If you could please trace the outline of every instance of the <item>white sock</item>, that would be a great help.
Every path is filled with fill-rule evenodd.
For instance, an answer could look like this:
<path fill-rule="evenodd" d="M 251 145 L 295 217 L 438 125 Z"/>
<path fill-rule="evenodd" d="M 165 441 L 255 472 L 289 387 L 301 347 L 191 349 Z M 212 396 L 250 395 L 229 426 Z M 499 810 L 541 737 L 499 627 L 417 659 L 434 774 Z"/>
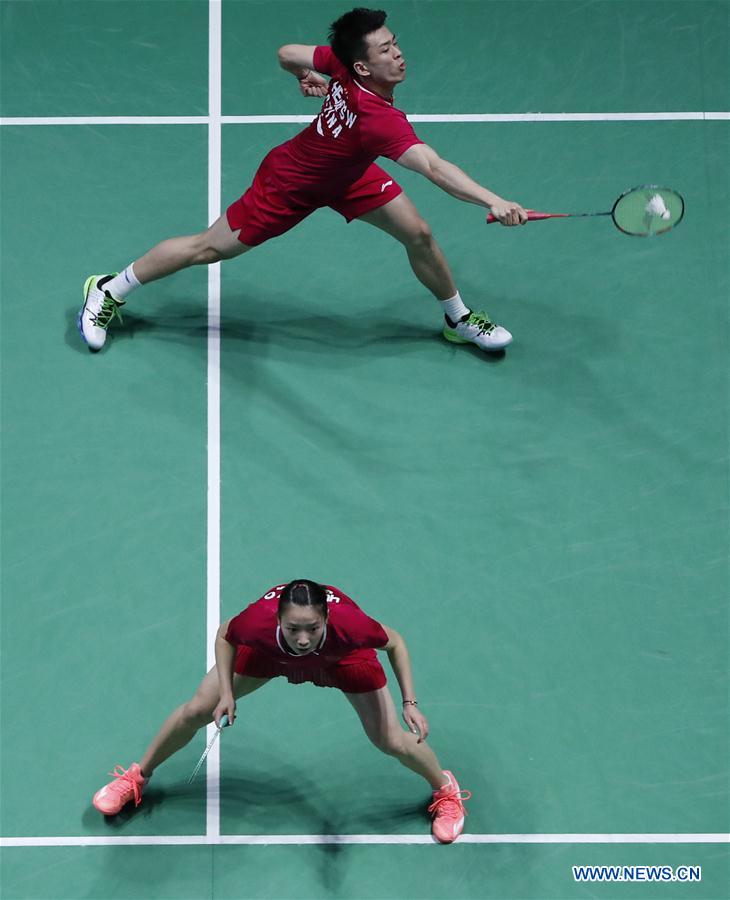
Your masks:
<path fill-rule="evenodd" d="M 471 312 L 464 304 L 458 291 L 453 297 L 444 301 L 439 301 L 444 314 L 451 322 L 456 323 Z"/>
<path fill-rule="evenodd" d="M 137 279 L 134 273 L 132 263 L 124 271 L 120 273 L 104 285 L 104 288 L 109 291 L 114 298 L 122 300 L 130 293 L 141 284 Z"/>

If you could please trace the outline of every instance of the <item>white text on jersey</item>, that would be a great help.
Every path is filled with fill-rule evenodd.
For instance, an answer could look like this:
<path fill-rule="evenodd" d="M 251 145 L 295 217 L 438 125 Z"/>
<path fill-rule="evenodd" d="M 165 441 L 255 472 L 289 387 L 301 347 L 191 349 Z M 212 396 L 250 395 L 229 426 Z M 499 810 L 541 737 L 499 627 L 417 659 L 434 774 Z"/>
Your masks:
<path fill-rule="evenodd" d="M 337 138 L 345 125 L 350 130 L 357 119 L 357 114 L 351 112 L 348 108 L 344 90 L 340 82 L 333 80 L 317 121 L 317 131 L 323 135 L 322 121 L 326 124 L 333 138 Z"/>

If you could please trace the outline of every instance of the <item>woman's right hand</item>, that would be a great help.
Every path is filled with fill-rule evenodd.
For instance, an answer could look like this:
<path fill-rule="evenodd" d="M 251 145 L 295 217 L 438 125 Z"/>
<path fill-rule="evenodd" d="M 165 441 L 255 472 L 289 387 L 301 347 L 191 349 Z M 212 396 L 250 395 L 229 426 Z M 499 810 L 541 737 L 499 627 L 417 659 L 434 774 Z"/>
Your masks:
<path fill-rule="evenodd" d="M 235 720 L 236 712 L 236 701 L 231 693 L 221 698 L 213 713 L 213 718 L 217 728 L 221 728 L 220 721 L 223 715 L 227 715 L 229 725 L 233 725 Z"/>

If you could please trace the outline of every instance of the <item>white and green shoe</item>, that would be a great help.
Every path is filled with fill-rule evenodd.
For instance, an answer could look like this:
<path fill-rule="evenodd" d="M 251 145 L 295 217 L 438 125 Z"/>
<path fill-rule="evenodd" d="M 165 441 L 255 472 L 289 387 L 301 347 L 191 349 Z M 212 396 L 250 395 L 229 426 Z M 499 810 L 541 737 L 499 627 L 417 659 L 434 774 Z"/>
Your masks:
<path fill-rule="evenodd" d="M 510 344 L 513 338 L 512 334 L 500 325 L 495 325 L 484 311 L 472 312 L 454 325 L 447 320 L 443 330 L 443 336 L 449 341 L 455 343 L 472 343 L 484 351 L 498 351 Z"/>
<path fill-rule="evenodd" d="M 120 308 L 125 302 L 114 298 L 103 286 L 113 278 L 114 274 L 108 275 L 91 275 L 85 282 L 83 291 L 84 299 L 84 304 L 79 313 L 77 322 L 80 333 L 92 351 L 99 351 L 103 346 L 106 340 L 108 327 L 115 317 L 122 323 Z"/>

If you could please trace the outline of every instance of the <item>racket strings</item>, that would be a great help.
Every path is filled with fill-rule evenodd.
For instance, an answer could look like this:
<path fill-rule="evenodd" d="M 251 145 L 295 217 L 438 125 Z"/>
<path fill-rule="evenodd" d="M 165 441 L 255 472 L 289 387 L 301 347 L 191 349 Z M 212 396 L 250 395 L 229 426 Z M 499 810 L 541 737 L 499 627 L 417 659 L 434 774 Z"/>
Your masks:
<path fill-rule="evenodd" d="M 652 185 L 646 185 L 629 190 L 617 200 L 612 212 L 615 224 L 624 233 L 637 236 L 650 236 L 663 233 L 677 225 L 684 214 L 684 204 L 682 196 L 672 190 Z"/>

